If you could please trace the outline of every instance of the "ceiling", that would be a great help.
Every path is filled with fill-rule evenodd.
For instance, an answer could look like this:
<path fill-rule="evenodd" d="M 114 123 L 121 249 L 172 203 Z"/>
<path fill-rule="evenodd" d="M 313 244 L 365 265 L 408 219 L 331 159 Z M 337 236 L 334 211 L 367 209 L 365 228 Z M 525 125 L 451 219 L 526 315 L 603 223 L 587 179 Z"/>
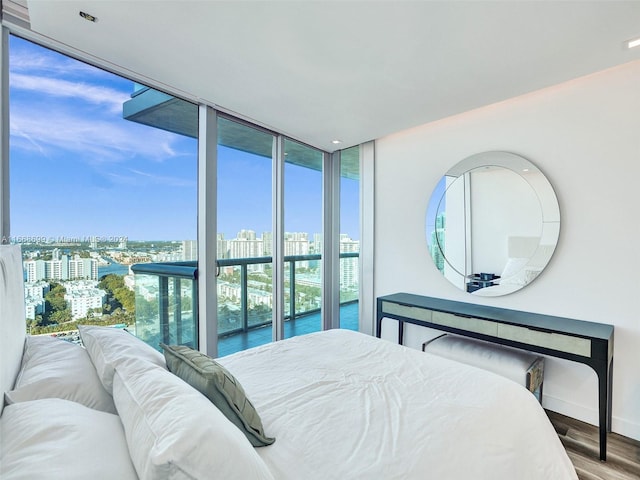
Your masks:
<path fill-rule="evenodd" d="M 26 0 L 31 30 L 118 67 L 119 71 L 135 72 L 136 80 L 148 79 L 152 85 L 201 101 L 330 152 L 526 93 L 640 58 L 640 48 L 627 49 L 624 41 L 640 36 L 640 2 L 636 1 L 468 1 L 191 1 L 72 1 Z M 79 16 L 80 10 L 98 18 L 94 23 Z"/>

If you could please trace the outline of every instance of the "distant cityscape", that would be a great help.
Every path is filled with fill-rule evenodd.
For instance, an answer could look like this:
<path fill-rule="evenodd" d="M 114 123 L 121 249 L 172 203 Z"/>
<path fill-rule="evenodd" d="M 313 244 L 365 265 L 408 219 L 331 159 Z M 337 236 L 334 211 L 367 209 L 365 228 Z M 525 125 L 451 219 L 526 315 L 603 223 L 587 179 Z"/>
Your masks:
<path fill-rule="evenodd" d="M 441 211 L 435 218 L 435 222 L 434 229 L 428 235 L 430 255 L 439 271 L 444 273 L 445 259 L 444 253 L 446 229 L 446 213 Z"/>
<path fill-rule="evenodd" d="M 157 284 L 139 275 L 138 285 L 129 267 L 134 264 L 147 263 L 189 261 L 197 261 L 197 242 L 193 240 L 171 241 L 130 241 L 125 237 L 93 237 L 80 238 L 17 237 L 11 240 L 22 245 L 25 277 L 25 316 L 32 323 L 44 315 L 47 307 L 47 296 L 53 284 L 64 285 L 64 300 L 71 315 L 71 321 L 87 318 L 92 315 L 100 315 L 107 300 L 107 292 L 98 286 L 105 275 L 115 274 L 123 277 L 125 287 L 150 302 L 157 294 Z M 236 259 L 272 256 L 272 232 L 263 232 L 259 238 L 255 231 L 242 229 L 233 239 L 225 239 L 223 233 L 217 236 L 218 259 Z M 321 273 L 319 260 L 296 261 L 296 300 L 302 309 L 319 308 L 321 298 Z M 256 263 L 246 267 L 250 278 L 247 294 L 249 307 L 272 307 L 270 264 Z M 228 321 L 232 322 L 233 312 L 241 296 L 241 286 L 234 265 L 221 269 L 218 285 L 219 308 L 230 313 Z M 322 235 L 302 232 L 286 232 L 284 241 L 285 257 L 322 254 Z M 345 258 L 341 260 L 340 278 L 342 291 L 357 298 L 358 274 L 358 258 Z M 359 252 L 359 241 L 353 240 L 346 234 L 340 234 L 340 252 Z"/>

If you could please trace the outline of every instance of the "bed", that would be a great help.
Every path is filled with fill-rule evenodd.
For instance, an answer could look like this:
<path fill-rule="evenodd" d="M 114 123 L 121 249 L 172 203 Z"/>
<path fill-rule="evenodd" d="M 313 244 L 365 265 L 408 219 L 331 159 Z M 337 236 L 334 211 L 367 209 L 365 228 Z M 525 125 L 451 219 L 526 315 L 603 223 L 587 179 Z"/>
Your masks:
<path fill-rule="evenodd" d="M 508 294 L 519 290 L 536 279 L 550 260 L 555 248 L 555 244 L 540 244 L 540 237 L 509 236 L 507 240 L 507 247 L 508 257 L 506 265 L 500 274 L 500 279 L 495 281 L 494 285 L 476 290 L 471 293 L 476 296 L 499 296 Z"/>
<path fill-rule="evenodd" d="M 9 318 L 0 311 L 2 331 L 15 345 L 2 344 L 2 365 L 11 365 L 1 380 L 7 402 L 0 418 L 1 443 L 0 474 L 3 480 L 23 478 L 108 479 L 323 479 L 525 479 L 577 479 L 575 471 L 547 417 L 533 395 L 519 385 L 495 374 L 355 332 L 340 329 L 314 333 L 258 347 L 214 360 L 182 346 L 166 346 L 164 355 L 122 330 L 105 327 L 82 327 L 84 348 L 49 337 L 24 337 L 24 319 Z M 240 424 L 197 382 L 204 377 L 188 377 L 175 364 L 204 370 L 216 364 L 216 375 L 223 371 L 224 391 L 242 392 L 230 405 L 250 420 Z M 0 305 L 6 305 L 7 281 L 0 278 Z M 0 262 L 0 275 L 11 270 Z"/>

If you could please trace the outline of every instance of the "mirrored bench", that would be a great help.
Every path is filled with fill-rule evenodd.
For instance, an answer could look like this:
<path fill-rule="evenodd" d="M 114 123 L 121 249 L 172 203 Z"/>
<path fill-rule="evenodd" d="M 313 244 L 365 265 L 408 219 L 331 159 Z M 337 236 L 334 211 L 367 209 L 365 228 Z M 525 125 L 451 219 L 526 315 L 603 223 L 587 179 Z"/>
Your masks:
<path fill-rule="evenodd" d="M 614 325 L 585 321 L 441 299 L 405 293 L 397 293 L 377 298 L 376 336 L 381 337 L 382 320 L 386 318 L 398 321 L 398 343 L 403 344 L 404 324 L 409 323 L 509 346 L 581 363 L 589 366 L 597 373 L 598 381 L 600 460 L 606 460 L 606 448 L 607 432 L 611 430 L 611 404 Z"/>

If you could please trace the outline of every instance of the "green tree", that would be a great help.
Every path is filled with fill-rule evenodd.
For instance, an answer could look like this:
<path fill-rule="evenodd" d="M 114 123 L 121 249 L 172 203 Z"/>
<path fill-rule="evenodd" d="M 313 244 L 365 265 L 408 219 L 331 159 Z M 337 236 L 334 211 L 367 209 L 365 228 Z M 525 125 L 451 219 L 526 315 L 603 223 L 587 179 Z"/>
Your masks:
<path fill-rule="evenodd" d="M 50 291 L 45 295 L 45 299 L 48 304 L 47 309 L 52 313 L 56 311 L 63 310 L 67 307 L 64 297 L 66 290 L 62 284 L 54 283 L 52 281 Z"/>
<path fill-rule="evenodd" d="M 124 286 L 114 291 L 114 295 L 116 299 L 122 306 L 127 312 L 135 312 L 135 296 L 134 292 Z"/>
<path fill-rule="evenodd" d="M 72 321 L 72 315 L 70 310 L 65 308 L 66 309 L 58 310 L 54 311 L 50 316 L 50 320 L 58 324 L 66 323 Z"/>
<path fill-rule="evenodd" d="M 105 306 L 105 311 L 114 311 L 119 308 L 122 308 L 128 312 L 133 313 L 135 312 L 135 293 L 124 285 L 124 277 L 116 274 L 110 274 L 103 277 L 99 283 L 99 287 L 107 292 L 107 298 Z"/>

